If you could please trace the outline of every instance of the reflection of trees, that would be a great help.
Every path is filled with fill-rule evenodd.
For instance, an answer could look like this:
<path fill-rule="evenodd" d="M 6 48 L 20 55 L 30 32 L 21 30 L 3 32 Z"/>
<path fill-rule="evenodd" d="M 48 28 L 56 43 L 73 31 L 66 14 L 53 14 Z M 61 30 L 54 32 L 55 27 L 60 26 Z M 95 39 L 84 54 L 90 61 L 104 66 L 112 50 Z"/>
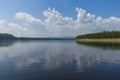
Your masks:
<path fill-rule="evenodd" d="M 39 63 L 42 68 L 44 68 L 44 70 L 52 70 L 57 69 L 63 67 L 63 65 L 68 64 L 72 64 L 70 63 L 75 62 L 76 64 L 76 70 L 79 72 L 83 71 L 87 68 L 94 66 L 96 63 L 100 63 L 103 62 L 119 64 L 120 62 L 120 56 L 119 51 L 108 50 L 104 50 L 97 48 L 90 47 L 79 45 L 77 45 L 73 42 L 66 43 L 62 42 L 41 42 L 37 41 L 39 42 L 27 42 L 21 43 L 23 42 L 17 43 L 14 45 L 9 49 L 9 47 L 4 48 L 4 50 L 0 49 L 1 51 L 0 58 L 2 58 L 2 61 L 5 61 L 7 56 L 9 58 L 11 59 L 16 58 L 18 59 L 13 60 L 15 65 L 18 69 L 21 69 L 27 67 L 33 67 L 31 66 L 35 63 Z"/>
<path fill-rule="evenodd" d="M 17 42 L 14 40 L 0 40 L 0 47 L 4 47 L 7 46 L 5 47 L 13 45 L 15 43 L 13 42 Z"/>
<path fill-rule="evenodd" d="M 77 44 L 89 46 L 94 47 L 98 48 L 96 47 L 101 48 L 105 50 L 111 49 L 114 50 L 120 50 L 120 43 L 113 43 L 109 42 L 111 43 L 107 42 L 102 43 L 104 42 L 101 43 L 99 42 L 77 42 Z"/>

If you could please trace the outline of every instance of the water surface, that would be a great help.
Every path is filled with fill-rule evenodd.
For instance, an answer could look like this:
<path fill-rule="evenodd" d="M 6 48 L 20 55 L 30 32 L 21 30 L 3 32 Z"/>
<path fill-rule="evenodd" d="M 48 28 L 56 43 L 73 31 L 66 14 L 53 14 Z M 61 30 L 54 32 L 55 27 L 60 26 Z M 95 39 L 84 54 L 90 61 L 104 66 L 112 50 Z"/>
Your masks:
<path fill-rule="evenodd" d="M 106 46 L 94 45 L 89 45 L 78 43 L 77 43 L 73 40 L 55 40 L 51 41 L 48 40 L 44 41 L 24 41 L 8 42 L 4 42 L 0 43 L 0 80 L 120 80 L 120 48 L 117 48 L 119 47 L 114 45 L 114 46 L 106 44 Z"/>

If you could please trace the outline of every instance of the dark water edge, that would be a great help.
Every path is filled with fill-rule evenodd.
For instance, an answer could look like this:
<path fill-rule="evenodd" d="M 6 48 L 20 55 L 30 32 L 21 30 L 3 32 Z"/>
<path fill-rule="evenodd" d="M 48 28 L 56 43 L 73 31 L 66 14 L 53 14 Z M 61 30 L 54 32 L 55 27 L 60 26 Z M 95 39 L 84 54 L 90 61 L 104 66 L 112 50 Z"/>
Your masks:
<path fill-rule="evenodd" d="M 107 44 L 103 46 L 103 44 L 99 45 L 95 44 L 95 46 L 86 44 L 76 43 L 75 40 L 39 40 L 41 41 L 37 40 L 31 40 L 29 41 L 18 41 L 2 42 L 2 44 L 0 46 L 0 80 L 120 80 L 120 75 L 119 77 L 120 71 L 120 49 L 118 48 L 114 45 Z M 112 48 L 110 47 L 111 45 L 112 47 Z"/>
<path fill-rule="evenodd" d="M 101 42 L 103 43 L 99 42 L 84 42 L 76 41 L 76 43 L 80 45 L 84 45 L 92 47 L 96 47 L 101 48 L 105 50 L 109 49 L 116 50 L 120 50 L 120 43 L 116 43 L 108 42 Z"/>

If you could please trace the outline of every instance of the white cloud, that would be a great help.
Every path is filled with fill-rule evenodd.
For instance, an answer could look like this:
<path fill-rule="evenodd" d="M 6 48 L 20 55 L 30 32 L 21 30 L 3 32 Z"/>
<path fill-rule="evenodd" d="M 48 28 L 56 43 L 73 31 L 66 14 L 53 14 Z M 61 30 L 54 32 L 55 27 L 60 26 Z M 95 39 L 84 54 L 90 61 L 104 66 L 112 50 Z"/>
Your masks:
<path fill-rule="evenodd" d="M 31 15 L 24 12 L 19 12 L 15 14 L 15 19 L 20 19 L 29 23 L 42 23 L 41 20 L 36 18 Z"/>
<path fill-rule="evenodd" d="M 0 20 L 0 24 L 3 24 L 7 21 L 4 20 Z"/>
<path fill-rule="evenodd" d="M 104 19 L 100 16 L 96 16 L 90 13 L 88 13 L 84 10 L 82 9 L 76 8 L 76 10 L 78 13 L 77 17 L 77 21 L 79 25 L 83 25 L 83 27 L 79 27 L 79 30 L 84 33 L 94 32 L 98 32 L 106 30 L 110 31 L 113 30 L 120 30 L 120 18 L 112 17 L 105 19 Z M 82 31 L 80 30 L 85 29 Z"/>
<path fill-rule="evenodd" d="M 0 33 L 4 33 L 8 32 L 9 29 L 7 28 L 6 21 L 4 20 L 0 20 Z"/>
<path fill-rule="evenodd" d="M 27 28 L 17 24 L 13 23 L 9 23 L 8 25 L 12 30 L 12 28 L 16 30 L 16 31 L 20 30 L 21 31 L 27 31 Z"/>
<path fill-rule="evenodd" d="M 85 10 L 80 8 L 76 8 L 77 15 L 75 16 L 78 18 L 74 19 L 71 17 L 64 16 L 66 17 L 64 17 L 61 13 L 54 9 L 50 9 L 43 11 L 43 15 L 46 17 L 45 20 L 43 20 L 36 18 L 33 16 L 27 13 L 23 12 L 19 12 L 15 14 L 15 19 L 18 19 L 24 21 L 21 23 L 17 23 L 9 22 L 11 23 L 4 21 L 6 20 L 0 20 L 0 32 L 6 32 L 14 34 L 18 36 L 43 36 L 41 37 L 46 36 L 75 36 L 81 34 L 93 32 L 98 32 L 106 30 L 110 31 L 113 30 L 120 30 L 120 18 L 115 17 L 111 17 L 104 19 L 103 17 L 94 15 L 94 14 L 89 13 Z"/>
<path fill-rule="evenodd" d="M 65 31 L 69 29 L 73 27 L 70 27 L 70 25 L 73 21 L 73 19 L 69 17 L 63 17 L 59 12 L 54 9 L 49 9 L 43 12 L 44 16 L 46 16 L 46 18 L 44 22 L 45 22 L 46 26 L 48 31 L 53 32 L 54 32 L 59 35 L 60 35 L 62 31 L 62 33 L 67 32 Z"/>
<path fill-rule="evenodd" d="M 86 11 L 82 9 L 76 8 L 77 13 L 78 11 L 77 18 L 77 22 L 85 24 L 94 22 L 96 17 L 95 16 L 95 15 L 90 14 L 92 13 L 86 13 Z"/>

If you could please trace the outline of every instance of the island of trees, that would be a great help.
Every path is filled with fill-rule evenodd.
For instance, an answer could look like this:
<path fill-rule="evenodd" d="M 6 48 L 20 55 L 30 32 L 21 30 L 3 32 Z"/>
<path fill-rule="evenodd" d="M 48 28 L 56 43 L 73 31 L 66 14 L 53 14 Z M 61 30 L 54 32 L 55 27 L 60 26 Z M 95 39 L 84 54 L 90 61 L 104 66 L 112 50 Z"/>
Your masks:
<path fill-rule="evenodd" d="M 120 43 L 120 31 L 105 31 L 103 32 L 93 33 L 81 35 L 79 35 L 76 37 L 76 41 L 81 42 L 113 42 Z"/>

